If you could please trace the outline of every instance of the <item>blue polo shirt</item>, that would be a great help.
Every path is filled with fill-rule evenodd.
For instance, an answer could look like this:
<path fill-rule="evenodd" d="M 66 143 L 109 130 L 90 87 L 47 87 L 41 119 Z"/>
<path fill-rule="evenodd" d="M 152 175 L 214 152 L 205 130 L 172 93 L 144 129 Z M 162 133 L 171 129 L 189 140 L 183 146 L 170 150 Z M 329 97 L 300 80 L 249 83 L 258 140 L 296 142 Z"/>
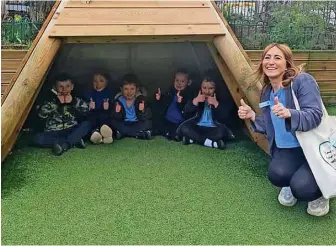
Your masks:
<path fill-rule="evenodd" d="M 216 125 L 214 123 L 212 115 L 212 111 L 208 103 L 206 101 L 205 104 L 202 116 L 200 120 L 197 124 L 197 125 L 205 127 L 216 127 Z"/>
<path fill-rule="evenodd" d="M 127 107 L 126 99 L 122 96 L 120 98 L 119 96 L 119 101 L 122 103 L 123 107 L 125 110 L 125 121 L 133 122 L 138 121 L 137 118 L 135 110 L 134 102 L 131 106 L 132 107 Z"/>
<path fill-rule="evenodd" d="M 172 101 L 167 110 L 166 116 L 165 117 L 168 121 L 176 124 L 180 123 L 185 120 L 184 119 L 178 107 L 177 96 L 177 92 L 178 91 L 174 90 L 174 95 L 175 95 L 172 100 Z"/>
<path fill-rule="evenodd" d="M 285 123 L 285 119 L 279 118 L 270 110 L 271 118 L 275 133 L 275 142 L 277 147 L 280 148 L 292 148 L 299 147 L 300 145 L 297 139 L 291 132 L 287 132 L 286 130 Z M 270 107 L 274 107 L 274 97 L 278 97 L 280 103 L 282 103 L 286 108 L 286 96 L 285 89 L 281 88 L 275 93 L 274 94 L 272 89 L 270 96 Z"/>

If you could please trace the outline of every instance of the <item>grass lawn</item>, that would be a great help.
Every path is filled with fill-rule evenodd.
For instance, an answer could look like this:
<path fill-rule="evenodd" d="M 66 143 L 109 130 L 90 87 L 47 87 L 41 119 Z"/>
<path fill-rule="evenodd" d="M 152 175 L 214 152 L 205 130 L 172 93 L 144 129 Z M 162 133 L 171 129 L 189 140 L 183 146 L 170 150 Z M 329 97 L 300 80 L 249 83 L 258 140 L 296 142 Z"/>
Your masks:
<path fill-rule="evenodd" d="M 336 117 L 336 104 L 332 105 L 328 105 L 326 106 L 327 110 L 330 115 L 335 115 Z"/>
<path fill-rule="evenodd" d="M 331 200 L 331 212 L 326 217 L 318 218 L 307 215 L 306 210 L 307 203 L 298 203 L 295 207 L 289 208 L 281 206 L 277 200 L 278 191 L 268 182 L 266 174 L 269 158 L 251 142 L 245 139 L 230 145 L 228 149 L 223 151 L 192 145 L 186 146 L 159 138 L 149 141 L 139 141 L 132 139 L 125 139 L 110 145 L 88 146 L 86 150 L 74 149 L 58 158 L 50 154 L 50 150 L 25 147 L 17 151 L 7 159 L 2 171 L 2 244 L 9 244 L 246 244 L 334 244 L 336 240 L 336 200 Z"/>

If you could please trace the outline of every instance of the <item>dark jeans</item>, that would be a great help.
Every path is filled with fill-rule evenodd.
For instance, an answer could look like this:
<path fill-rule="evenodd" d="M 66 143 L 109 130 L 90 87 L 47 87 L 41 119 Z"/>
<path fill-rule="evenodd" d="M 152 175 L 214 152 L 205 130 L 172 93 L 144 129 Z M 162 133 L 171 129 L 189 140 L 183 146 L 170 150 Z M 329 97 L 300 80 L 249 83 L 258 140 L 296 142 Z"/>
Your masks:
<path fill-rule="evenodd" d="M 120 121 L 116 120 L 112 120 L 111 123 L 113 130 L 115 130 L 119 131 L 122 135 L 130 137 L 136 137 L 139 133 L 141 131 L 147 130 L 151 130 L 152 126 L 152 124 L 151 120 L 138 121 L 134 122 Z"/>
<path fill-rule="evenodd" d="M 73 127 L 64 130 L 54 131 L 45 132 L 39 133 L 35 136 L 34 141 L 35 144 L 41 147 L 52 147 L 53 144 L 60 144 L 67 143 L 71 146 L 80 141 L 83 137 L 87 135 L 91 128 L 91 124 L 87 121 L 85 121 Z"/>
<path fill-rule="evenodd" d="M 216 127 L 208 127 L 198 126 L 195 121 L 187 121 L 183 123 L 182 124 L 179 129 L 179 133 L 183 136 L 185 136 L 191 139 L 195 142 L 199 144 L 204 144 L 205 140 L 209 139 L 216 142 L 216 141 L 223 140 L 228 137 L 229 131 L 229 129 L 223 124 L 221 124 Z"/>
<path fill-rule="evenodd" d="M 90 123 L 92 127 L 92 130 L 99 129 L 100 129 L 101 126 L 105 124 L 105 125 L 109 125 L 109 115 L 107 111 L 90 111 L 87 117 L 87 118 Z"/>
<path fill-rule="evenodd" d="M 293 194 L 295 198 L 299 200 L 306 201 L 312 201 L 322 196 L 322 194 L 317 184 L 307 161 L 304 155 L 301 147 L 296 148 L 284 149 L 280 149 L 275 146 L 273 150 L 273 156 L 270 164 L 268 170 L 268 175 L 269 179 L 273 185 L 280 187 L 290 186 Z"/>

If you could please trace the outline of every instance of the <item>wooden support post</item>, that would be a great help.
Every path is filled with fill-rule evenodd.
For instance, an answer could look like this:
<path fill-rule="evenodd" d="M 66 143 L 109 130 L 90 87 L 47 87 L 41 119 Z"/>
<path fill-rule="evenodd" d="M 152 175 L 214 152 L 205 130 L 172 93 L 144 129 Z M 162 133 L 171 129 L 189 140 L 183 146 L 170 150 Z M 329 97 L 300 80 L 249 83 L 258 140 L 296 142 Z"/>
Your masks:
<path fill-rule="evenodd" d="M 240 99 L 245 97 L 244 96 L 244 95 L 238 84 L 236 80 L 229 69 L 219 53 L 212 43 L 208 43 L 207 45 L 212 56 L 225 82 L 230 92 L 233 99 L 237 106 L 238 108 L 240 105 Z M 267 153 L 269 153 L 269 149 L 268 144 L 266 137 L 260 134 L 256 133 L 253 132 L 250 127 L 251 127 L 250 121 L 245 121 L 245 124 L 248 130 L 250 136 L 253 141 L 261 148 Z"/>
<path fill-rule="evenodd" d="M 34 98 L 41 85 L 43 78 L 52 62 L 61 44 L 61 40 L 52 38 L 49 38 L 49 33 L 66 1 L 62 1 L 61 3 L 56 3 L 58 6 L 55 14 L 51 13 L 48 17 L 49 24 L 45 28 L 39 36 L 35 46 L 31 48 L 33 50 L 29 55 L 24 66 L 17 76 L 16 80 L 13 81 L 13 85 L 6 97 L 2 105 L 1 116 L 2 116 L 1 129 L 2 132 L 1 137 L 1 152 L 2 150 L 1 160 L 3 161 L 12 147 L 28 114 L 32 104 L 34 103 Z"/>

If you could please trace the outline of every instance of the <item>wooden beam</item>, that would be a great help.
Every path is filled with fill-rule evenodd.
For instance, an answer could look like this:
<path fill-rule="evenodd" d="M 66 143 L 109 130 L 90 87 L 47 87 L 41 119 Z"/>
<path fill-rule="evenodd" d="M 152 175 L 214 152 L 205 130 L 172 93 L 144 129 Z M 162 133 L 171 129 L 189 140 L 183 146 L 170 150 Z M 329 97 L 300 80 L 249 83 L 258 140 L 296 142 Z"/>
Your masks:
<path fill-rule="evenodd" d="M 134 36 L 155 35 L 159 36 L 176 35 L 219 35 L 224 34 L 223 30 L 219 24 L 208 24 L 186 25 L 129 25 L 123 25 L 55 25 L 50 35 L 52 37 L 69 37 L 67 36 L 75 37 L 98 36 Z"/>
<path fill-rule="evenodd" d="M 9 92 L 2 105 L 1 116 L 2 116 L 1 129 L 2 132 L 1 137 L 1 141 L 2 161 L 4 159 L 12 147 L 25 120 L 29 112 L 27 112 L 31 107 L 34 101 L 35 96 L 41 85 L 43 79 L 61 44 L 61 40 L 48 38 L 49 33 L 57 18 L 59 12 L 63 9 L 65 1 L 57 4 L 58 6 L 54 16 L 50 18 L 46 28 L 39 36 L 39 40 L 36 41 L 36 44 L 29 53 L 29 58 L 25 63 L 21 71 L 18 73 L 11 90 Z"/>
<path fill-rule="evenodd" d="M 136 43 L 169 42 L 205 42 L 212 41 L 214 37 L 214 35 L 188 35 L 184 36 L 184 35 L 177 36 L 173 35 L 175 36 L 140 36 L 118 37 L 66 37 L 63 39 L 64 43 Z"/>
<path fill-rule="evenodd" d="M 185 24 L 183 25 L 194 24 L 218 24 L 218 21 L 216 17 L 209 8 L 201 9 L 203 8 L 151 8 L 147 9 L 131 8 L 124 9 L 120 8 L 100 8 L 98 9 L 70 8 L 64 10 L 61 14 L 59 19 L 57 25 L 106 25 L 110 24 L 113 25 L 117 24 L 124 25 L 139 25 L 141 24 L 148 25 Z"/>
<path fill-rule="evenodd" d="M 246 98 L 243 93 L 240 89 L 236 80 L 230 70 L 217 50 L 213 43 L 207 43 L 207 45 L 212 56 L 229 90 L 234 101 L 238 108 L 240 105 L 240 99 L 244 98 L 246 101 Z M 250 138 L 260 147 L 267 153 L 269 153 L 269 148 L 267 140 L 265 136 L 254 132 L 251 129 L 251 125 L 250 121 L 245 120 L 244 122 L 249 133 Z"/>
<path fill-rule="evenodd" d="M 98 1 L 93 0 L 86 4 L 81 1 L 71 1 L 67 4 L 65 8 L 112 8 L 167 8 L 209 8 L 209 5 L 207 1 L 195 1 L 197 0 L 189 1 L 142 1 L 128 1 L 130 0 L 124 1 Z"/>

